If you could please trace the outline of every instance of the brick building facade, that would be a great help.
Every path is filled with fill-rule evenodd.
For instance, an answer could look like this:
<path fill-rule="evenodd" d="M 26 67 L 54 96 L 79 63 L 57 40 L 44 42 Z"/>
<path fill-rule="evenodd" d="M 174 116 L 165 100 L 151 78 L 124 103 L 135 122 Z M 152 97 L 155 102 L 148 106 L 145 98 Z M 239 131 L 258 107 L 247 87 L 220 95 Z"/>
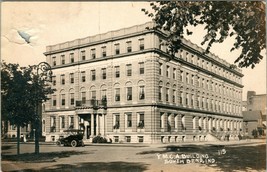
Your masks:
<path fill-rule="evenodd" d="M 122 29 L 59 44 L 48 46 L 45 53 L 47 61 L 52 67 L 54 76 L 52 84 L 57 90 L 45 105 L 45 111 L 43 115 L 43 131 L 46 137 L 46 141 L 55 141 L 63 130 L 70 128 L 81 128 L 85 130 L 84 140 L 91 141 L 93 136 L 100 135 L 110 138 L 114 142 L 129 142 L 133 143 L 140 142 L 152 143 L 159 142 L 202 141 L 211 139 L 215 136 L 224 137 L 228 132 L 232 139 L 236 138 L 242 127 L 242 87 L 241 79 L 243 75 L 240 69 L 232 68 L 230 64 L 212 54 L 203 55 L 204 50 L 187 40 L 183 40 L 182 47 L 174 58 L 168 55 L 166 46 L 162 44 L 166 39 L 166 33 L 153 29 L 153 23 L 149 22 L 145 24 Z"/>

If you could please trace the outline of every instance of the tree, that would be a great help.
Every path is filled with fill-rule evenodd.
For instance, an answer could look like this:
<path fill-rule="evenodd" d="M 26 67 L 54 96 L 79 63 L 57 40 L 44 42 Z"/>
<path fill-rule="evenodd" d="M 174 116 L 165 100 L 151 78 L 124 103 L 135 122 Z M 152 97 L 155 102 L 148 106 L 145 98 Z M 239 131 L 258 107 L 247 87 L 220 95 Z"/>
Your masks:
<path fill-rule="evenodd" d="M 2 109 L 2 119 L 9 121 L 11 125 L 16 125 L 17 131 L 17 154 L 21 153 L 20 152 L 20 127 L 26 126 L 27 124 L 38 125 L 36 122 L 38 118 L 37 110 L 38 104 L 44 101 L 48 100 L 47 95 L 53 93 L 54 90 L 45 83 L 35 71 L 37 66 L 21 67 L 17 64 L 7 64 L 3 61 L 1 72 L 1 97 L 2 99 L 1 103 Z"/>
<path fill-rule="evenodd" d="M 203 45 L 207 43 L 206 53 L 208 53 L 213 43 L 222 43 L 227 37 L 235 37 L 235 41 L 230 51 L 231 51 L 241 48 L 242 50 L 240 55 L 235 61 L 239 67 L 249 67 L 254 68 L 262 59 L 261 50 L 265 49 L 266 45 L 266 37 L 265 28 L 266 24 L 265 15 L 265 3 L 258 1 L 236 1 L 238 2 L 230 1 L 195 1 L 191 2 L 185 1 L 160 1 L 150 3 L 150 5 L 154 11 L 150 13 L 147 9 L 142 9 L 148 17 L 152 17 L 156 24 L 156 29 L 161 29 L 169 32 L 168 39 L 167 37 L 168 46 L 172 55 L 181 47 L 181 40 L 184 36 L 184 34 L 190 35 L 194 32 L 192 32 L 186 28 L 190 25 L 195 26 L 204 24 L 207 31 L 206 35 L 205 35 L 201 44 Z"/>

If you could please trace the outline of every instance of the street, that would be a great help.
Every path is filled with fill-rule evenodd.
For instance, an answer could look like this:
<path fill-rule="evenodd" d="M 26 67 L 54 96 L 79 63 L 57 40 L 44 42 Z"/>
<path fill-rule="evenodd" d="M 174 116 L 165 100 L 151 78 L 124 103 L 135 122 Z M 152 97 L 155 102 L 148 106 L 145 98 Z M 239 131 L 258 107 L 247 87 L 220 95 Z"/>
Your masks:
<path fill-rule="evenodd" d="M 160 171 L 158 172 L 167 171 L 217 171 L 265 171 L 266 167 L 266 144 L 264 140 L 259 141 L 249 141 L 244 140 L 232 142 L 194 143 L 157 144 L 153 145 L 149 144 L 88 144 L 84 147 L 59 147 L 54 144 L 48 143 L 41 143 L 39 156 L 34 154 L 34 143 L 21 143 L 21 155 L 16 156 L 16 143 L 2 143 L 2 161 L 1 165 L 2 171 L 115 171 Z"/>

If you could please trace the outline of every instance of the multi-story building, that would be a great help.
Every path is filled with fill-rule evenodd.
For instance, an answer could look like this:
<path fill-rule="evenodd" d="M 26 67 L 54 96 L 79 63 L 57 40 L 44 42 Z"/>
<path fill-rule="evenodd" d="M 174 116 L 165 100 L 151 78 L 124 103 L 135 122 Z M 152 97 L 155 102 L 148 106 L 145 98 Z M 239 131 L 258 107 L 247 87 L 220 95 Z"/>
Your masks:
<path fill-rule="evenodd" d="M 200 141 L 208 140 L 218 133 L 231 133 L 231 138 L 236 137 L 242 127 L 242 85 L 241 81 L 242 75 L 241 70 L 233 67 L 225 61 L 212 54 L 203 54 L 204 50 L 187 40 L 183 40 L 182 47 L 175 55 L 175 57 L 169 55 L 165 44 L 166 34 L 153 28 L 154 24 L 150 22 L 144 24 L 105 33 L 59 44 L 48 46 L 45 53 L 47 61 L 52 67 L 54 75 L 52 85 L 57 91 L 51 96 L 51 100 L 46 103 L 43 122 L 44 126 L 43 130 L 46 134 L 46 141 L 52 141 L 58 138 L 60 133 L 65 129 L 72 128 L 82 128 L 85 132 L 84 139 L 90 141 L 93 136 L 100 135 L 110 138 L 114 142 L 144 142 L 148 143 L 161 142 Z"/>

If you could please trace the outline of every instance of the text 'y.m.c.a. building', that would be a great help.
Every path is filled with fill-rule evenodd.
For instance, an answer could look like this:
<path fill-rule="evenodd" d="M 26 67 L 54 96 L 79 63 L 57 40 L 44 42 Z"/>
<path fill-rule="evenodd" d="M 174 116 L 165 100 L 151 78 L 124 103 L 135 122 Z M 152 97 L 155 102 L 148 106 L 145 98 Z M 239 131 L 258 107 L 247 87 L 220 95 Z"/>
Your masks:
<path fill-rule="evenodd" d="M 147 143 L 164 142 L 201 141 L 225 138 L 235 139 L 242 130 L 242 114 L 241 110 L 242 96 L 241 69 L 232 68 L 230 64 L 212 54 L 203 55 L 204 50 L 184 39 L 181 47 L 175 58 L 170 58 L 164 45 L 166 36 L 163 32 L 152 29 L 154 24 L 150 22 L 144 24 L 105 33 L 59 44 L 48 46 L 45 53 L 47 61 L 52 67 L 53 72 L 52 87 L 57 90 L 45 105 L 46 109 L 43 115 L 43 132 L 46 137 L 46 141 L 53 141 L 57 139 L 62 131 L 71 128 L 84 129 L 84 140 L 91 142 L 92 138 L 98 135 L 109 138 L 114 142 L 129 142 L 134 143 L 143 142 Z"/>

